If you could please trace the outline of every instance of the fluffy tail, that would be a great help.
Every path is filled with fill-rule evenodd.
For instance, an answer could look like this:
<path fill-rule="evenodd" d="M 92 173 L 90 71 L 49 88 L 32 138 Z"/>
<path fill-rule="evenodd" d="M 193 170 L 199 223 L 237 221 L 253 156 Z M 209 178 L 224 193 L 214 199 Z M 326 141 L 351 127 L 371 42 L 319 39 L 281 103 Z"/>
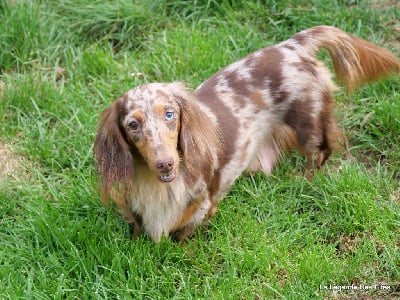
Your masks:
<path fill-rule="evenodd" d="M 293 35 L 293 39 L 313 53 L 322 48 L 328 49 L 333 62 L 337 80 L 346 87 L 349 93 L 353 92 L 357 88 L 368 82 L 375 81 L 382 78 L 387 77 L 392 74 L 400 72 L 400 64 L 396 56 L 388 50 L 375 45 L 331 26 L 316 26 Z"/>

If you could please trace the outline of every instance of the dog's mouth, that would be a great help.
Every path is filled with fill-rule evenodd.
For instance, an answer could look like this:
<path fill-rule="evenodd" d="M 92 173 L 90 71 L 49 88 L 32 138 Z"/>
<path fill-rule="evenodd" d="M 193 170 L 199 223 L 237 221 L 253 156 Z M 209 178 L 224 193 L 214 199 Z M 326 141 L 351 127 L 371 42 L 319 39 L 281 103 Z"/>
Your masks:
<path fill-rule="evenodd" d="M 158 178 L 161 182 L 165 182 L 166 183 L 171 182 L 176 178 L 176 174 L 173 172 L 169 172 L 171 173 L 160 175 L 159 174 Z"/>

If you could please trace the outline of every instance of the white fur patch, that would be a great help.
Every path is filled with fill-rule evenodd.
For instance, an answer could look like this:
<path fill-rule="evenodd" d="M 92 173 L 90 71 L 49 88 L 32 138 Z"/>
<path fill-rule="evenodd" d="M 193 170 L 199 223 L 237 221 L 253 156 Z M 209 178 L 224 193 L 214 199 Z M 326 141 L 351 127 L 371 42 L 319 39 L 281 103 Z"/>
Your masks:
<path fill-rule="evenodd" d="M 171 183 L 164 183 L 159 181 L 156 175 L 143 169 L 137 175 L 133 182 L 128 198 L 129 205 L 133 211 L 142 216 L 142 220 L 144 229 L 151 237 L 154 242 L 159 242 L 164 234 L 167 238 L 171 230 L 181 215 L 186 206 L 187 202 L 190 197 L 185 186 L 184 178 L 180 175 Z"/>

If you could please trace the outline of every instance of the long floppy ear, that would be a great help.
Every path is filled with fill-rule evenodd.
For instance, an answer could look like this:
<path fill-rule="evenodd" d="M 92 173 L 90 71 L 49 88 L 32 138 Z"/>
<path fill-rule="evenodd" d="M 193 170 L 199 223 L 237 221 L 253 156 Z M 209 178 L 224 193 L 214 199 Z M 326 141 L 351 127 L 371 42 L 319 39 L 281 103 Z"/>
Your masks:
<path fill-rule="evenodd" d="M 133 162 L 133 156 L 131 152 L 130 146 L 127 142 L 119 121 L 119 117 L 123 112 L 123 108 L 119 99 L 118 101 L 113 104 L 104 110 L 102 114 L 99 129 L 94 144 L 94 149 L 93 149 L 97 163 L 99 173 L 102 178 L 102 197 L 104 201 L 107 201 L 110 196 L 110 189 L 114 183 L 124 183 L 124 181 L 133 176 L 134 169 Z"/>
<path fill-rule="evenodd" d="M 183 159 L 190 172 L 204 171 L 204 168 L 211 172 L 218 167 L 218 157 L 221 150 L 222 138 L 215 124 L 201 109 L 197 103 L 196 97 L 191 93 L 187 91 L 182 83 L 173 83 L 173 91 L 181 109 L 180 117 L 181 119 L 181 124 L 179 141 L 179 145 L 183 155 Z"/>

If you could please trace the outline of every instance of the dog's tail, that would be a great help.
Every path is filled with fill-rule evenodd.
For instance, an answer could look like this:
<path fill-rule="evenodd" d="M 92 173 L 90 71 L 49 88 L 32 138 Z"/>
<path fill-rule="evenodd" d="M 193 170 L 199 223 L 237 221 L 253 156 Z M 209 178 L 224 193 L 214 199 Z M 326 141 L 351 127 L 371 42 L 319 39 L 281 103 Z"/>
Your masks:
<path fill-rule="evenodd" d="M 318 50 L 325 47 L 330 53 L 338 82 L 344 85 L 350 93 L 365 83 L 377 80 L 395 73 L 400 73 L 400 64 L 396 56 L 388 50 L 377 46 L 360 38 L 354 36 L 331 26 L 316 26 L 298 33 L 291 38 L 306 49 L 313 54 Z"/>

